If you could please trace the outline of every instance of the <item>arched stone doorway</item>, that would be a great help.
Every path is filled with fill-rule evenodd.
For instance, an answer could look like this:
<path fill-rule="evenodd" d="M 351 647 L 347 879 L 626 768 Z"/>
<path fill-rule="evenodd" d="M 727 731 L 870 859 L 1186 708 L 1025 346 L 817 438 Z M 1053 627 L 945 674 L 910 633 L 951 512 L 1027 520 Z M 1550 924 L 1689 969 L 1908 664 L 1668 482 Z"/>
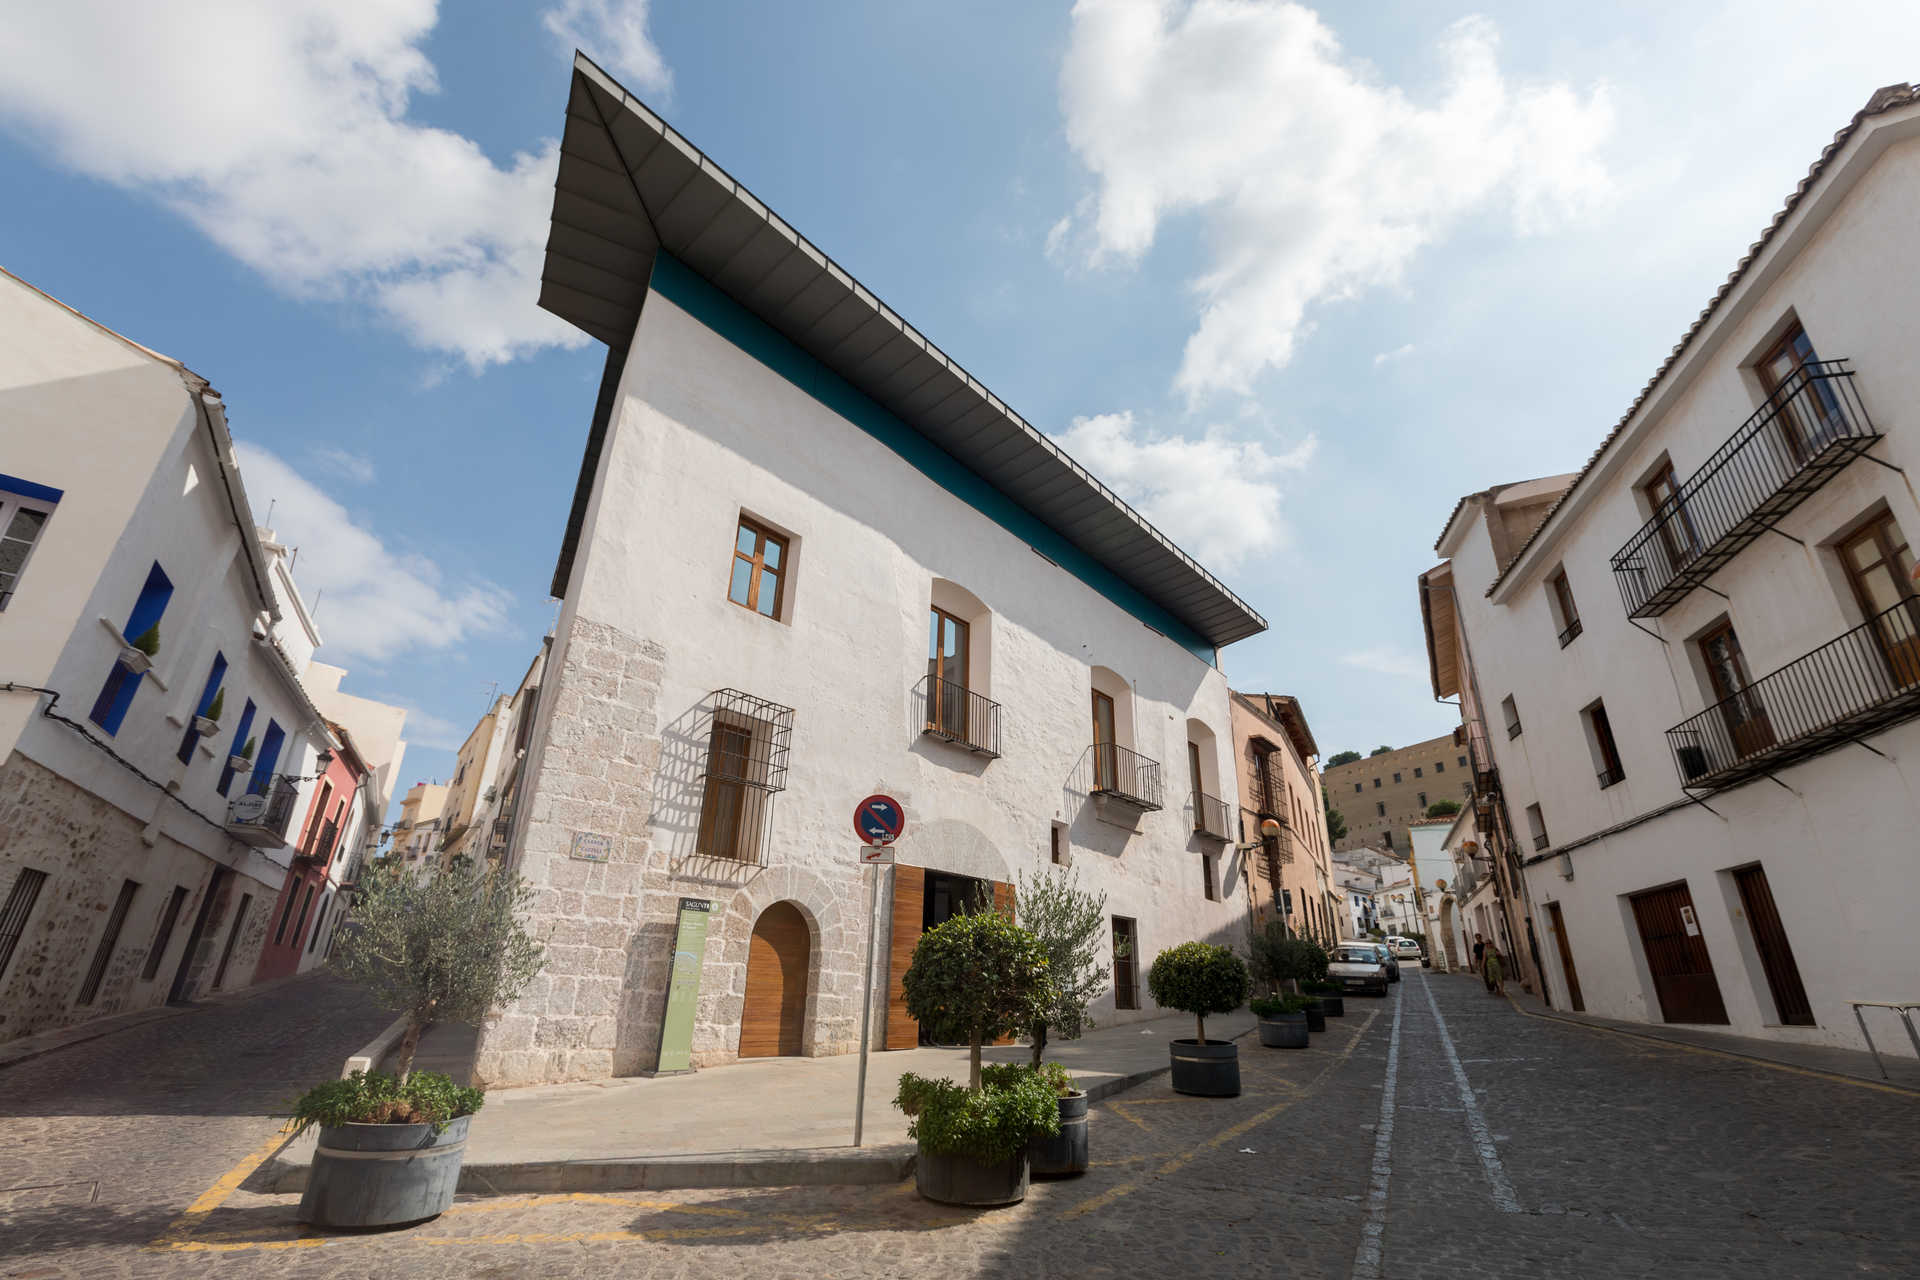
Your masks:
<path fill-rule="evenodd" d="M 738 1053 L 738 1057 L 799 1056 L 803 1051 L 811 940 L 807 921 L 794 903 L 782 900 L 765 909 L 752 929 Z"/>

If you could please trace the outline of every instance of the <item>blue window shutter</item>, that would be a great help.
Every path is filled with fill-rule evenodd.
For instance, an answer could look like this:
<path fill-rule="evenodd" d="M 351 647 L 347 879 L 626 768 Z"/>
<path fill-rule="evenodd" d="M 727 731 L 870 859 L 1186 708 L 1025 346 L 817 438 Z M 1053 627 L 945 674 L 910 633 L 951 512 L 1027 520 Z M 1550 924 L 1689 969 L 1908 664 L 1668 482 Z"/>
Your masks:
<path fill-rule="evenodd" d="M 239 722 L 237 731 L 227 754 L 231 757 L 239 754 L 244 747 L 251 729 L 256 710 L 254 702 L 250 699 L 245 702 L 244 710 Z M 224 766 L 218 788 L 219 794 L 226 797 L 235 774 L 231 766 Z"/>
<path fill-rule="evenodd" d="M 217 694 L 227 668 L 227 663 L 224 654 L 217 652 L 194 714 L 198 716 L 206 716 Z M 184 733 L 177 757 L 182 764 L 191 764 L 193 756 L 193 749 L 201 737 L 190 723 Z"/>
<path fill-rule="evenodd" d="M 254 794 L 264 794 L 271 782 L 285 738 L 284 732 L 277 723 L 270 719 L 255 764 L 251 773 L 248 791 Z"/>

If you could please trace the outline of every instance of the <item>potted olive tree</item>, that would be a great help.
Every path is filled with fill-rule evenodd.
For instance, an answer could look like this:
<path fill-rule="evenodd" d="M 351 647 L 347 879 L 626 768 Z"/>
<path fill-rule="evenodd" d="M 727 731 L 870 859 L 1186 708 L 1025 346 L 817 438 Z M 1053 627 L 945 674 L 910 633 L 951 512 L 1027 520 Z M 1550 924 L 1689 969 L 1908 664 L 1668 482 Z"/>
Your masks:
<path fill-rule="evenodd" d="M 522 993 L 543 964 L 543 950 L 518 919 L 532 895 L 524 881 L 487 870 L 446 869 L 422 880 L 394 870 L 365 875 L 332 962 L 338 970 L 364 984 L 375 1001 L 407 1019 L 390 1075 L 361 1073 L 314 1088 L 294 1105 L 295 1126 L 320 1125 L 319 1140 L 298 1214 L 300 1221 L 329 1227 L 365 1227 L 422 1221 L 448 1208 L 457 1186 L 470 1116 L 482 1105 L 480 1090 L 458 1088 L 446 1075 L 411 1070 L 422 1032 L 437 1021 L 478 1023 Z"/>
<path fill-rule="evenodd" d="M 1027 1144 L 1034 1133 L 1058 1131 L 1057 1091 L 1041 1074 L 1023 1066 L 995 1068 L 983 1077 L 981 1053 L 984 1042 L 1029 1029 L 1054 997 L 1045 955 L 1034 935 L 997 911 L 954 917 L 921 935 L 903 982 L 906 1010 L 943 1042 L 965 1041 L 970 1048 L 968 1085 L 903 1073 L 895 1104 L 912 1119 L 908 1133 L 917 1143 L 916 1184 L 921 1196 L 942 1203 L 983 1207 L 1016 1203 L 1025 1197 L 1029 1175 Z"/>
<path fill-rule="evenodd" d="M 1058 1063 L 1042 1063 L 1050 1032 L 1058 1032 L 1061 1039 L 1076 1039 L 1093 1026 L 1088 1005 L 1107 988 L 1109 970 L 1100 957 L 1107 930 L 1104 895 L 1080 890 L 1077 875 L 1042 874 L 1021 878 L 1017 892 L 1024 927 L 1034 934 L 1047 960 L 1054 995 L 1029 1028 L 1032 1046 L 1032 1067 L 1054 1086 L 1058 1095 L 1059 1129 L 1055 1134 L 1036 1134 L 1028 1144 L 1030 1171 L 1036 1177 L 1084 1174 L 1089 1166 L 1087 1116 L 1089 1099 Z"/>
<path fill-rule="evenodd" d="M 1233 1041 L 1209 1041 L 1205 1035 L 1204 1020 L 1207 1015 L 1231 1013 L 1247 1000 L 1250 983 L 1245 963 L 1228 947 L 1190 941 L 1159 953 L 1148 973 L 1148 991 L 1159 1005 L 1191 1014 L 1196 1017 L 1196 1039 L 1175 1039 L 1170 1044 L 1172 1086 L 1176 1092 L 1200 1096 L 1232 1097 L 1240 1093 L 1237 1046 Z"/>

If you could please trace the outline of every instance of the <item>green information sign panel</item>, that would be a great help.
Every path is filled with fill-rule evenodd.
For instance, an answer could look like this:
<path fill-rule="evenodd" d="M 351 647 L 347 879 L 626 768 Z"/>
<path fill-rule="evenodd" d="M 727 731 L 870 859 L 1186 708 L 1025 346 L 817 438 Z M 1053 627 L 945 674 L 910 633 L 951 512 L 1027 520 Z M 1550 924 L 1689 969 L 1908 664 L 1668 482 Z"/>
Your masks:
<path fill-rule="evenodd" d="M 713 905 L 710 900 L 681 898 L 669 989 L 656 1072 L 663 1073 L 691 1070 L 690 1049 L 709 921 Z"/>

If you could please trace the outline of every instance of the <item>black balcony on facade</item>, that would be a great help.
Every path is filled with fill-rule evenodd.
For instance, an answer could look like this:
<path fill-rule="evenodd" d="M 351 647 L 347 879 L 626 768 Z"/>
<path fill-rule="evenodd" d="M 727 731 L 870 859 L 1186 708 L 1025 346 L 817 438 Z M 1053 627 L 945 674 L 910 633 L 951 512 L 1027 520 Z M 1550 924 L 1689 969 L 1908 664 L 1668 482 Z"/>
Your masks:
<path fill-rule="evenodd" d="M 1616 767 L 1598 771 L 1597 776 L 1599 788 L 1603 791 L 1624 780 L 1624 771 L 1620 768 Z"/>
<path fill-rule="evenodd" d="M 1920 715 L 1920 602 L 1906 600 L 1673 727 L 1666 734 L 1684 788 L 1691 790 L 1715 789 L 1755 777 Z"/>
<path fill-rule="evenodd" d="M 1087 759 L 1091 769 L 1090 794 L 1107 796 L 1144 811 L 1156 811 L 1163 808 L 1160 764 L 1127 748 L 1111 743 L 1097 743 L 1089 748 Z"/>
<path fill-rule="evenodd" d="M 1195 833 L 1223 841 L 1231 839 L 1233 835 L 1231 827 L 1231 811 L 1223 800 L 1200 792 L 1194 792 L 1191 796 L 1193 812 L 1193 829 Z"/>
<path fill-rule="evenodd" d="M 1576 617 L 1558 634 L 1559 646 L 1564 648 L 1568 645 L 1582 633 L 1583 627 L 1580 619 Z"/>
<path fill-rule="evenodd" d="M 1483 727 L 1476 720 L 1463 727 L 1467 730 L 1465 739 L 1473 776 L 1473 783 L 1475 794 L 1490 795 L 1499 791 L 1499 779 L 1491 748 Z"/>
<path fill-rule="evenodd" d="M 1629 618 L 1659 617 L 1671 608 L 1882 437 L 1873 429 L 1844 360 L 1809 363 L 1794 372 L 1767 400 L 1656 512 L 1610 561 Z"/>
<path fill-rule="evenodd" d="M 1001 756 L 1001 705 L 961 684 L 928 674 L 916 688 L 916 700 L 920 705 L 923 734 L 959 746 L 995 760 Z"/>
<path fill-rule="evenodd" d="M 298 795 L 296 783 L 284 775 L 273 778 L 263 791 L 248 793 L 230 802 L 227 823 L 228 834 L 257 849 L 284 846 Z"/>
<path fill-rule="evenodd" d="M 1549 846 L 1550 840 L 1547 834 L 1543 833 L 1534 836 L 1532 841 L 1534 850 L 1544 850 Z"/>

